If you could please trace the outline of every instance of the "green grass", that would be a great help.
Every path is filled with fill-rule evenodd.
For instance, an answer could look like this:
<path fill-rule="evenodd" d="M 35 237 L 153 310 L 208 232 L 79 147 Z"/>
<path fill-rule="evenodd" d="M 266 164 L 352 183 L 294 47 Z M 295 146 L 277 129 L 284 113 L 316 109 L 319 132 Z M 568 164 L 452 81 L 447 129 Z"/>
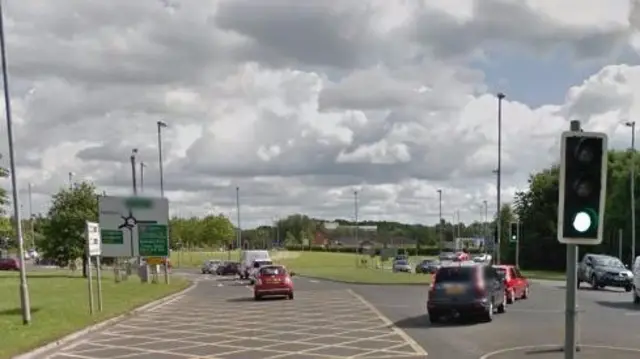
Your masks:
<path fill-rule="evenodd" d="M 391 262 L 382 263 L 382 269 L 377 268 L 378 260 L 365 256 L 361 256 L 350 253 L 293 251 L 275 251 L 270 253 L 275 262 L 286 265 L 289 269 L 299 274 L 307 276 L 354 283 L 383 284 L 404 284 L 429 283 L 431 276 L 420 274 L 394 273 L 390 272 Z M 230 252 L 173 252 L 171 258 L 172 262 L 176 267 L 199 268 L 206 259 L 236 260 L 240 257 L 238 251 Z M 523 274 L 532 279 L 565 280 L 565 274 L 560 272 L 544 271 L 533 271 L 522 270 Z M 415 265 L 422 259 L 428 257 L 410 257 L 410 262 Z M 366 265 L 359 265 L 358 260 L 366 257 L 368 261 Z"/>
<path fill-rule="evenodd" d="M 526 277 L 531 279 L 552 280 L 557 280 L 561 281 L 566 279 L 566 274 L 563 272 L 548 271 L 538 270 L 521 270 L 522 274 Z"/>
<path fill-rule="evenodd" d="M 29 291 L 31 296 L 32 322 L 30 326 L 23 326 L 21 317 L 19 290 L 19 277 L 17 272 L 0 272 L 0 358 L 5 359 L 48 343 L 90 325 L 129 311 L 144 304 L 186 288 L 189 284 L 186 280 L 174 277 L 170 285 L 160 284 L 142 284 L 136 275 L 125 282 L 117 283 L 106 274 L 103 280 L 103 312 L 97 312 L 97 297 L 96 302 L 96 314 L 92 317 L 89 312 L 87 281 L 79 275 L 63 270 L 54 270 L 47 272 L 37 272 L 29 273 L 28 278 Z"/>

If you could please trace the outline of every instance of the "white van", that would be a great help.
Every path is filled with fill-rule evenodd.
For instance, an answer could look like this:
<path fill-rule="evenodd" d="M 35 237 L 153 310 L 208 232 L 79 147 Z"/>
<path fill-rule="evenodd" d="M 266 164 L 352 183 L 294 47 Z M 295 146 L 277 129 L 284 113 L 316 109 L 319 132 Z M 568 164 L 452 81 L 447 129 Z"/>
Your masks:
<path fill-rule="evenodd" d="M 268 250 L 246 250 L 241 252 L 240 265 L 240 279 L 249 279 L 254 263 L 255 262 L 272 262 Z"/>

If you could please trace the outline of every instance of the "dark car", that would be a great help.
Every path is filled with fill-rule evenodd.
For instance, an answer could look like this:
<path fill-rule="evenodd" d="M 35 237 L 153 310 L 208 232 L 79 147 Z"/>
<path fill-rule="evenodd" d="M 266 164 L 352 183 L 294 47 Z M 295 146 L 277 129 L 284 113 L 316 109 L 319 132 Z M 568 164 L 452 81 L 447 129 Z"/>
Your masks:
<path fill-rule="evenodd" d="M 452 252 L 441 252 L 439 256 L 439 259 L 442 261 L 454 261 L 456 258 L 456 254 Z"/>
<path fill-rule="evenodd" d="M 223 262 L 222 264 L 217 267 L 216 272 L 217 275 L 223 275 L 221 276 L 230 275 L 238 275 L 240 272 L 239 265 L 240 267 L 239 263 L 235 262 Z"/>
<path fill-rule="evenodd" d="M 611 256 L 599 254 L 593 254 L 587 253 L 583 258 L 578 267 L 578 277 L 577 285 L 578 289 L 583 281 L 590 284 L 593 289 L 600 289 L 608 286 L 613 287 L 623 288 L 629 293 L 633 287 L 633 274 L 618 258 Z"/>
<path fill-rule="evenodd" d="M 415 273 L 432 274 L 436 272 L 440 266 L 440 262 L 437 260 L 430 259 L 426 259 L 424 260 L 423 260 L 417 265 L 415 269 Z"/>
<path fill-rule="evenodd" d="M 495 269 L 490 266 L 472 263 L 468 265 L 462 264 L 442 267 L 435 273 L 433 282 L 429 291 L 427 303 L 427 309 L 430 322 L 436 322 L 444 317 L 452 317 L 456 318 L 467 317 L 474 317 L 486 322 L 492 321 L 494 312 L 505 313 L 506 306 L 505 284 Z"/>
<path fill-rule="evenodd" d="M 0 270 L 16 270 L 16 271 L 20 269 L 20 264 L 17 258 L 0 258 Z"/>

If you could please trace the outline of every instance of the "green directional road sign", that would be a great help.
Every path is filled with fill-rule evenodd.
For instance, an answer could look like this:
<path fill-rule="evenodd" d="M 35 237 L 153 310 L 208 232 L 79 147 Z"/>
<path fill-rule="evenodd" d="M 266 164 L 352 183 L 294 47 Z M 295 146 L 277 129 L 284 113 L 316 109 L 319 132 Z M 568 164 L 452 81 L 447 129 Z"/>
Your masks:
<path fill-rule="evenodd" d="M 101 232 L 102 243 L 105 244 L 113 244 L 120 245 L 124 243 L 124 236 L 122 231 L 120 230 L 115 230 L 103 229 L 99 232 Z"/>
<path fill-rule="evenodd" d="M 168 240 L 168 229 L 167 225 L 159 224 L 138 224 L 138 244 L 139 246 L 138 251 L 140 256 L 147 257 L 165 257 L 169 255 Z"/>

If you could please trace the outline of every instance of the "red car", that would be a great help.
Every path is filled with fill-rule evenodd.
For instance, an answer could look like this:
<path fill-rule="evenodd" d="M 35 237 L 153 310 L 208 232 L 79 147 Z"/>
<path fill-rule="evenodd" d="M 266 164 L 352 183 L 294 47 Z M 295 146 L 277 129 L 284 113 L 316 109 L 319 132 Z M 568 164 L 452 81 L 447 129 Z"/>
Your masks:
<path fill-rule="evenodd" d="M 290 299 L 294 299 L 294 286 L 291 278 L 295 273 L 289 273 L 284 266 L 274 265 L 262 266 L 256 276 L 256 280 L 254 284 L 254 299 L 259 300 L 267 296 L 284 296 Z"/>
<path fill-rule="evenodd" d="M 20 269 L 20 264 L 18 260 L 14 258 L 0 258 L 0 270 L 16 270 L 16 271 Z"/>
<path fill-rule="evenodd" d="M 455 254 L 455 258 L 454 261 L 458 261 L 461 262 L 465 261 L 469 261 L 471 258 L 469 254 L 464 252 L 458 252 Z"/>
<path fill-rule="evenodd" d="M 527 278 L 523 276 L 515 266 L 511 265 L 495 265 L 494 268 L 504 277 L 506 286 L 505 288 L 507 299 L 507 303 L 511 304 L 518 299 L 524 299 L 528 298 L 530 294 L 529 283 Z"/>

